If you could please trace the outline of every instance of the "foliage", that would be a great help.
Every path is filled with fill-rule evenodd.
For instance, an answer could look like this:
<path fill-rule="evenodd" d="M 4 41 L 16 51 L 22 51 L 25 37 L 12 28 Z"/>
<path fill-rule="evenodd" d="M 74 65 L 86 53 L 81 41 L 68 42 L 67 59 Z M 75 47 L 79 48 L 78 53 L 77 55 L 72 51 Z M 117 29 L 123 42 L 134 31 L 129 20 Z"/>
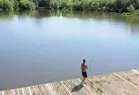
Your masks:
<path fill-rule="evenodd" d="M 139 15 L 139 9 L 135 11 L 134 14 Z"/>
<path fill-rule="evenodd" d="M 39 7 L 43 7 L 50 10 L 62 10 L 64 9 L 68 10 L 87 11 L 100 11 L 105 12 L 103 11 L 108 12 L 129 12 L 133 13 L 135 10 L 139 9 L 139 0 L 0 0 L 0 8 L 4 10 L 11 10 L 15 9 L 14 10 L 18 9 L 25 10 L 31 10 Z"/>
<path fill-rule="evenodd" d="M 0 8 L 4 10 L 13 10 L 13 2 L 9 0 L 0 0 Z"/>
<path fill-rule="evenodd" d="M 19 8 L 22 10 L 30 10 L 35 9 L 35 4 L 30 0 L 21 0 L 19 3 Z"/>
<path fill-rule="evenodd" d="M 128 7 L 128 11 L 133 14 L 135 10 L 134 6 L 132 5 L 131 5 Z"/>

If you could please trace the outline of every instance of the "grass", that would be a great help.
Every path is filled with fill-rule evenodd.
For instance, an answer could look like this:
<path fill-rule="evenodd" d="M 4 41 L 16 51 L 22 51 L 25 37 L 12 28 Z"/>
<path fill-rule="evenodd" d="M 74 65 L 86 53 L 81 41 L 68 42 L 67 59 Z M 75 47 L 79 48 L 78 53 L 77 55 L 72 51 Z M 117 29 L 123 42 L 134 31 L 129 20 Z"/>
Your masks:
<path fill-rule="evenodd" d="M 7 95 L 8 95 L 12 92 L 10 90 L 6 90 L 5 93 Z"/>
<path fill-rule="evenodd" d="M 139 72 L 139 69 L 135 69 L 138 70 Z"/>

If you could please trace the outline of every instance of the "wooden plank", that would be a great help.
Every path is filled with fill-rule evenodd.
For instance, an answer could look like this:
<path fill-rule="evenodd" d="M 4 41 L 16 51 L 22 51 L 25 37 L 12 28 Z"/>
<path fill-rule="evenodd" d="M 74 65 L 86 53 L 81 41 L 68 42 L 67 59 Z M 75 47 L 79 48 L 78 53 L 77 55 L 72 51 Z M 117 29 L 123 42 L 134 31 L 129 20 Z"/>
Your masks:
<path fill-rule="evenodd" d="M 63 83 L 70 92 L 74 95 L 93 95 L 82 85 L 81 85 L 79 80 L 78 79 L 74 79 L 74 80 L 63 81 Z"/>
<path fill-rule="evenodd" d="M 29 88 L 28 87 L 30 95 L 39 95 L 39 93 L 37 89 L 36 90 L 36 86 L 33 86 Z"/>
<path fill-rule="evenodd" d="M 104 94 L 105 95 L 129 95 L 127 94 L 132 95 L 137 95 L 138 90 L 131 85 L 127 83 L 123 80 L 113 74 L 109 74 L 109 75 L 100 76 L 100 78 L 98 77 L 92 77 L 95 79 L 87 79 L 91 82 L 92 82 L 95 87 L 94 88 L 96 89 L 100 87 L 101 87 L 102 91 Z"/>
<path fill-rule="evenodd" d="M 0 91 L 0 95 L 2 95 L 2 91 Z"/>
<path fill-rule="evenodd" d="M 2 91 L 1 90 L 0 95 L 4 95 L 4 91 Z"/>
<path fill-rule="evenodd" d="M 89 86 L 91 89 L 95 94 L 106 95 L 118 95 L 113 88 L 111 90 L 111 85 L 109 85 L 109 82 L 105 80 L 109 75 L 103 75 L 105 76 L 91 77 L 87 78 L 86 84 L 85 85 Z"/>
<path fill-rule="evenodd" d="M 4 91 L 4 94 L 7 95 L 12 95 L 12 90 L 8 90 Z M 1 95 L 1 94 L 0 93 L 0 95 Z"/>
<path fill-rule="evenodd" d="M 133 71 L 129 71 L 125 72 L 121 72 L 115 73 L 119 75 L 127 81 L 130 82 L 133 86 L 134 84 L 134 88 L 135 86 L 139 91 L 139 74 L 137 74 Z"/>
<path fill-rule="evenodd" d="M 117 78 L 118 77 L 124 81 L 117 82 L 117 84 L 118 84 L 125 89 L 131 94 L 129 95 L 139 95 L 136 93 L 139 93 L 139 89 L 131 83 L 123 78 L 119 75 L 114 73 L 114 76 L 115 74 Z"/>
<path fill-rule="evenodd" d="M 53 92 L 53 90 L 51 86 L 50 87 L 50 82 L 49 84 L 45 84 L 45 88 L 46 86 L 49 90 L 51 94 L 52 95 L 56 95 L 56 92 Z"/>
<path fill-rule="evenodd" d="M 139 74 L 139 71 L 134 69 L 131 70 L 133 71 L 138 74 Z"/>
<path fill-rule="evenodd" d="M 95 95 L 94 92 L 91 91 L 91 88 L 84 84 L 82 85 L 93 95 Z M 81 79 L 77 79 L 81 82 L 83 81 Z"/>
<path fill-rule="evenodd" d="M 15 89 L 12 90 L 12 95 L 17 95 L 15 93 Z"/>
<path fill-rule="evenodd" d="M 61 80 L 61 83 L 68 92 L 70 95 L 73 95 L 71 93 L 63 83 Z"/>
<path fill-rule="evenodd" d="M 123 73 L 127 74 L 125 75 L 135 82 L 136 86 L 138 86 L 139 88 L 139 72 L 136 72 L 132 70 L 128 71 Z"/>
<path fill-rule="evenodd" d="M 21 95 L 19 93 L 19 89 L 16 89 L 16 94 L 14 95 Z"/>
<path fill-rule="evenodd" d="M 24 90 L 24 95 L 30 95 L 28 87 L 25 87 Z"/>
<path fill-rule="evenodd" d="M 19 91 L 19 95 L 22 95 L 22 89 L 20 87 Z"/>
<path fill-rule="evenodd" d="M 42 85 L 38 85 L 36 86 L 35 85 L 34 89 L 35 91 L 34 91 L 36 94 L 37 95 L 48 95 L 50 94 L 46 94 L 44 90 L 41 86 Z M 36 87 L 36 90 L 35 89 L 35 88 Z M 47 92 L 48 92 L 48 91 L 47 90 Z"/>
<path fill-rule="evenodd" d="M 50 91 L 46 85 L 47 84 L 43 84 L 41 85 L 40 86 L 41 91 L 42 89 L 42 93 L 40 94 L 45 95 L 52 95 Z"/>
<path fill-rule="evenodd" d="M 26 95 L 25 94 L 24 90 L 26 89 L 22 88 L 21 87 L 22 93 L 22 95 Z"/>
<path fill-rule="evenodd" d="M 54 92 L 58 95 L 70 95 L 70 94 L 65 88 L 62 84 L 61 82 L 55 82 L 53 83 L 52 83 L 48 86 L 52 86 L 51 87 L 53 91 Z"/>

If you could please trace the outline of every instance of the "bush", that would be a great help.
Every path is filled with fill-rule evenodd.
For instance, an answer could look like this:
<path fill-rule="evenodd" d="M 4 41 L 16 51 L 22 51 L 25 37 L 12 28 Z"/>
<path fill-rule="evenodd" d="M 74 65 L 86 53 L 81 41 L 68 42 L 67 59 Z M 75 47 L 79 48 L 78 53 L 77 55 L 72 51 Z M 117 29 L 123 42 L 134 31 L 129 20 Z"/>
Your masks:
<path fill-rule="evenodd" d="M 135 10 L 134 14 L 139 15 L 139 9 L 137 10 Z"/>
<path fill-rule="evenodd" d="M 73 4 L 73 8 L 72 9 L 81 11 L 82 10 L 83 10 L 82 6 L 82 2 L 79 0 L 74 0 Z"/>
<path fill-rule="evenodd" d="M 72 10 L 73 4 L 73 0 L 64 0 L 67 2 L 65 4 L 67 9 L 68 9 Z"/>
<path fill-rule="evenodd" d="M 98 11 L 115 12 L 127 12 L 134 13 L 135 10 L 139 9 L 139 0 L 0 0 L 0 9 L 5 10 L 14 10 L 18 9 L 23 10 L 31 10 L 36 8 L 34 7 L 45 7 L 47 9 L 54 10 L 52 9 L 67 10 L 71 10 L 84 11 L 82 10 L 89 11 Z"/>
<path fill-rule="evenodd" d="M 19 3 L 19 9 L 22 10 L 31 10 L 35 9 L 35 5 L 32 1 L 28 0 L 21 0 Z"/>
<path fill-rule="evenodd" d="M 12 0 L 14 10 L 17 10 L 19 6 L 19 4 L 18 0 Z"/>
<path fill-rule="evenodd" d="M 132 5 L 131 5 L 128 7 L 128 11 L 133 14 L 135 10 L 134 6 Z"/>
<path fill-rule="evenodd" d="M 38 5 L 38 7 L 42 7 L 49 8 L 49 1 L 47 0 L 41 0 Z"/>
<path fill-rule="evenodd" d="M 0 0 L 0 8 L 3 10 L 13 10 L 13 3 L 8 0 Z"/>

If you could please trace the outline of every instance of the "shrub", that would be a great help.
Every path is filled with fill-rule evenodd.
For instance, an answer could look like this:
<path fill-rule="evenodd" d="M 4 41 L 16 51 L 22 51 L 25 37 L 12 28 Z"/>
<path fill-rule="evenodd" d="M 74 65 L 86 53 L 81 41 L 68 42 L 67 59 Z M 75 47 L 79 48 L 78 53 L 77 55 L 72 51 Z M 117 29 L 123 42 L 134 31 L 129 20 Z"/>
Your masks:
<path fill-rule="evenodd" d="M 22 10 L 31 10 L 35 9 L 35 5 L 32 1 L 28 0 L 21 0 L 19 3 L 19 9 Z"/>
<path fill-rule="evenodd" d="M 13 3 L 8 0 L 0 0 L 0 8 L 4 10 L 13 10 Z"/>
<path fill-rule="evenodd" d="M 134 6 L 132 5 L 131 5 L 128 7 L 128 11 L 133 14 L 135 10 Z"/>
<path fill-rule="evenodd" d="M 139 9 L 137 10 L 135 10 L 134 14 L 139 15 Z"/>

